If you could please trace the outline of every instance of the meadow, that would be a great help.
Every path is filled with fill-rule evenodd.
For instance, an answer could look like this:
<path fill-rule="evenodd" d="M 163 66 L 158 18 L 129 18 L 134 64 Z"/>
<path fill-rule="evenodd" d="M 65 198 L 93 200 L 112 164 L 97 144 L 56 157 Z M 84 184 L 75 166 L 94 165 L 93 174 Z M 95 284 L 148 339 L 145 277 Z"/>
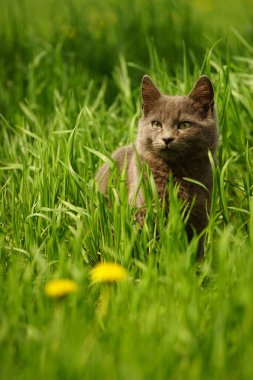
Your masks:
<path fill-rule="evenodd" d="M 31 1 L 1 0 L 0 29 L 0 248 L 0 380 L 55 379 L 239 379 L 253 379 L 253 211 L 253 45 L 253 5 L 251 0 L 238 2 L 198 1 L 132 0 L 128 2 L 77 0 L 61 2 L 57 0 Z M 209 74 L 213 84 L 219 123 L 220 143 L 216 163 L 212 159 L 214 186 L 209 224 L 206 230 L 205 255 L 202 261 L 196 260 L 198 235 L 189 243 L 186 238 L 184 209 L 177 198 L 177 189 L 170 184 L 170 212 L 168 218 L 157 200 L 152 180 L 144 184 L 147 202 L 147 218 L 142 229 L 135 221 L 135 210 L 128 206 L 124 178 L 115 173 L 115 182 L 110 194 L 110 208 L 99 193 L 94 178 L 97 169 L 116 147 L 134 141 L 141 112 L 140 84 L 143 74 L 149 74 L 164 94 L 187 94 L 200 74 Z M 92 269 L 100 261 L 117 263 L 126 269 L 126 280 L 113 283 L 92 281 Z M 76 291 L 64 297 L 49 297 L 44 286 L 52 279 L 70 279 L 78 286 Z"/>

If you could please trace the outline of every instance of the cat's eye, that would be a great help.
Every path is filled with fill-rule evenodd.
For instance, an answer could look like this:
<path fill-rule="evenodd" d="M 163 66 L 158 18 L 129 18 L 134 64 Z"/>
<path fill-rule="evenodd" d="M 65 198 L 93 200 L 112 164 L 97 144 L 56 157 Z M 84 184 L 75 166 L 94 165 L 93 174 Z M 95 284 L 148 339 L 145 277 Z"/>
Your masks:
<path fill-rule="evenodd" d="M 192 125 L 192 123 L 188 122 L 183 122 L 178 125 L 178 129 L 183 130 L 189 129 Z"/>
<path fill-rule="evenodd" d="M 151 120 L 151 125 L 155 127 L 162 127 L 162 123 L 160 121 L 154 120 L 152 122 Z"/>

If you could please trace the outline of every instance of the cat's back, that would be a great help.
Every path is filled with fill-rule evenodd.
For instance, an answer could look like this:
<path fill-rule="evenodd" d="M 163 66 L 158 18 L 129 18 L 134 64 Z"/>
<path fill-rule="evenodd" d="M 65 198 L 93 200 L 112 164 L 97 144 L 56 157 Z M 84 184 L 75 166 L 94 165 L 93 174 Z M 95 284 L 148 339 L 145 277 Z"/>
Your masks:
<path fill-rule="evenodd" d="M 119 168 L 120 172 L 121 172 L 123 168 L 124 162 L 126 162 L 128 168 L 134 153 L 134 148 L 133 144 L 131 144 L 119 148 L 112 154 L 112 158 L 117 164 Z M 96 179 L 98 183 L 100 192 L 102 193 L 106 193 L 107 189 L 108 180 L 111 173 L 110 167 L 106 163 L 102 165 L 102 166 L 98 171 L 96 175 Z"/>

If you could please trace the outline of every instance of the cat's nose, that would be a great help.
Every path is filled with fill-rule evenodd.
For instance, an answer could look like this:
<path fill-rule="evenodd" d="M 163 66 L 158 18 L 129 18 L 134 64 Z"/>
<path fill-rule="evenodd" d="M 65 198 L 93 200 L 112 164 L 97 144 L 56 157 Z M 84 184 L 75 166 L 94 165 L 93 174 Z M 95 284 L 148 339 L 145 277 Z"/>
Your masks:
<path fill-rule="evenodd" d="M 167 145 L 173 141 L 175 139 L 172 137 L 164 137 L 163 140 L 165 143 Z"/>

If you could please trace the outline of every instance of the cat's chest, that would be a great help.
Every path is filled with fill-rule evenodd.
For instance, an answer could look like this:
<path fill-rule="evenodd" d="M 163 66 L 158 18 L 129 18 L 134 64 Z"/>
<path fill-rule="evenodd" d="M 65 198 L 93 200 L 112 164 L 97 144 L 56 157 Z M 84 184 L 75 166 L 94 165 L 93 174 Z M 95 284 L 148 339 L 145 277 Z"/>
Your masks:
<path fill-rule="evenodd" d="M 196 185 L 192 184 L 183 178 L 188 176 L 179 173 L 172 168 L 166 165 L 162 165 L 159 167 L 153 168 L 151 167 L 152 172 L 156 186 L 159 198 L 162 199 L 164 196 L 167 197 L 169 196 L 168 192 L 170 177 L 172 177 L 174 184 L 178 185 L 178 195 L 183 201 L 190 202 L 193 198 L 198 193 L 198 189 Z"/>
<path fill-rule="evenodd" d="M 176 164 L 172 165 L 160 159 L 153 157 L 153 160 L 149 157 L 146 162 L 151 170 L 156 186 L 157 192 L 160 199 L 164 198 L 169 199 L 169 183 L 171 176 L 174 184 L 178 185 L 178 197 L 188 204 L 194 199 L 195 205 L 200 205 L 208 200 L 209 200 L 212 186 L 212 177 L 211 170 L 208 165 L 202 159 L 202 164 L 190 162 L 183 165 Z M 186 179 L 184 178 L 189 178 L 197 181 L 203 183 L 208 190 Z"/>
<path fill-rule="evenodd" d="M 170 170 L 167 174 L 163 173 L 155 173 L 154 178 L 159 198 L 162 199 L 164 196 L 167 197 L 169 196 L 169 185 L 170 175 L 172 175 L 173 180 L 174 184 L 178 185 L 178 195 L 181 199 L 185 201 L 189 201 L 192 197 L 192 192 L 189 185 L 183 180 L 180 178 L 173 176 L 173 172 Z"/>
<path fill-rule="evenodd" d="M 163 170 L 156 169 L 155 172 L 153 169 L 152 172 L 159 198 L 162 198 L 167 190 L 169 182 L 170 175 L 171 175 L 171 169 Z"/>

